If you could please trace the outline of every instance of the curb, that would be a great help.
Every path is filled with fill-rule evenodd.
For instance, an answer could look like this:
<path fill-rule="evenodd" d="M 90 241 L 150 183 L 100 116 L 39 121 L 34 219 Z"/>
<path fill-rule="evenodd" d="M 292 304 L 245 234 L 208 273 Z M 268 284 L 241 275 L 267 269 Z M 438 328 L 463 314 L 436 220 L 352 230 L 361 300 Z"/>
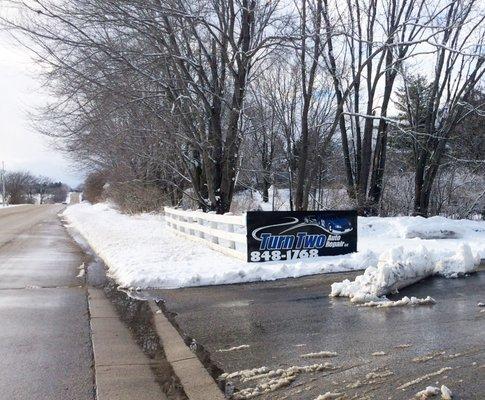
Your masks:
<path fill-rule="evenodd" d="M 187 396 L 191 400 L 225 400 L 225 397 L 211 376 L 197 357 L 186 345 L 177 331 L 170 322 L 164 315 L 154 301 L 149 301 L 149 305 L 153 314 L 155 329 L 161 341 L 167 360 L 171 365 L 175 373 L 179 379 Z"/>

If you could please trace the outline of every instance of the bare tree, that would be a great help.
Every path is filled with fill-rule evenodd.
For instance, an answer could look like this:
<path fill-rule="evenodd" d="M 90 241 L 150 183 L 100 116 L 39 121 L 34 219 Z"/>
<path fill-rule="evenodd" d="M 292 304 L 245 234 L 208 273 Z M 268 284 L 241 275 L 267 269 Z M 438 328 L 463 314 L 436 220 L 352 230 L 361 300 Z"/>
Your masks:
<path fill-rule="evenodd" d="M 308 161 L 310 128 L 309 116 L 313 101 L 313 93 L 319 65 L 319 60 L 322 50 L 322 12 L 323 6 L 322 0 L 318 0 L 311 2 L 307 0 L 301 1 L 300 19 L 301 43 L 299 51 L 299 60 L 301 71 L 301 93 L 303 102 L 301 116 L 301 136 L 299 142 L 297 165 L 298 170 L 297 172 L 295 192 L 295 208 L 298 210 L 303 210 L 307 208 L 307 196 L 305 196 L 305 183 L 308 179 L 307 172 L 307 165 Z"/>
<path fill-rule="evenodd" d="M 108 2 L 97 0 L 74 1 L 62 4 L 45 0 L 31 5 L 21 4 L 31 13 L 27 23 L 14 24 L 36 42 L 38 52 L 51 67 L 50 77 L 72 82 L 71 88 L 90 86 L 94 97 L 107 90 L 122 95 L 126 101 L 141 103 L 158 116 L 164 130 L 174 132 L 169 137 L 184 169 L 176 172 L 190 182 L 192 190 L 201 207 L 222 212 L 228 211 L 233 193 L 240 155 L 241 131 L 244 100 L 253 64 L 264 57 L 273 42 L 278 40 L 279 25 L 285 27 L 284 19 L 273 17 L 279 2 L 265 2 L 253 0 L 203 1 L 196 4 L 187 0 L 146 1 Z M 84 96 L 77 101 L 76 109 L 81 110 L 93 97 Z M 120 88 L 121 76 L 128 71 L 131 76 Z M 271 25 L 271 35 L 265 33 Z M 63 89 L 70 89 L 64 82 Z M 146 101 L 153 97 L 156 102 Z"/>
<path fill-rule="evenodd" d="M 6 173 L 5 177 L 6 195 L 9 204 L 22 204 L 28 202 L 33 202 L 33 195 L 35 192 L 34 188 L 35 186 L 35 177 L 28 172 L 22 171 L 16 172 L 10 172 Z"/>
<path fill-rule="evenodd" d="M 451 1 L 446 8 L 446 16 L 441 24 L 434 28 L 439 32 L 432 43 L 436 50 L 431 87 L 426 109 L 426 117 L 424 130 L 425 142 L 419 149 L 415 178 L 415 189 L 414 212 L 417 215 L 427 216 L 433 185 L 447 147 L 451 135 L 460 122 L 473 114 L 476 109 L 470 102 L 474 89 L 485 73 L 485 56 L 483 50 L 485 43 L 483 33 L 483 23 L 485 16 L 482 12 L 477 15 L 475 7 L 478 2 L 472 1 Z"/>
<path fill-rule="evenodd" d="M 394 84 L 401 65 L 418 43 L 426 42 L 427 37 L 423 37 L 426 25 L 431 23 L 437 15 L 427 16 L 422 11 L 426 9 L 424 0 L 412 0 L 381 2 L 373 0 L 362 0 L 348 1 L 340 8 L 333 9 L 329 7 L 328 0 L 324 0 L 323 14 L 327 32 L 326 62 L 329 73 L 332 77 L 336 94 L 336 112 L 333 128 L 340 130 L 341 142 L 344 158 L 349 195 L 354 198 L 361 214 L 376 213 L 382 190 L 382 184 L 386 160 L 388 121 L 387 115 Z M 386 15 L 386 21 L 379 20 L 381 15 Z"/>

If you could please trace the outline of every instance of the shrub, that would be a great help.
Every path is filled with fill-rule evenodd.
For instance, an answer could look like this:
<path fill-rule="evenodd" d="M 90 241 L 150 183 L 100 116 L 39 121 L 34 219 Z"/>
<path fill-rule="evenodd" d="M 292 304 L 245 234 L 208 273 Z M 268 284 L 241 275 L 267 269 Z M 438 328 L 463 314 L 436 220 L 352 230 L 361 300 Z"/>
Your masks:
<path fill-rule="evenodd" d="M 97 203 L 103 200 L 103 195 L 104 187 L 107 183 L 107 173 L 103 171 L 98 171 L 89 174 L 85 181 L 84 186 L 83 199 L 87 200 L 93 204 Z"/>

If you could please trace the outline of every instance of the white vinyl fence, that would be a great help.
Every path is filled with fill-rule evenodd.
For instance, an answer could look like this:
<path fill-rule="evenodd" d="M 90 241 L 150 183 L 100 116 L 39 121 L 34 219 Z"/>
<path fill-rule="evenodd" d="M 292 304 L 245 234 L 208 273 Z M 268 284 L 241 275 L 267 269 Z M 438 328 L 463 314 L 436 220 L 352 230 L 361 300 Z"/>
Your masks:
<path fill-rule="evenodd" d="M 178 234 L 194 241 L 200 242 L 215 250 L 230 256 L 238 258 L 244 261 L 247 261 L 246 250 L 246 227 L 245 216 L 236 216 L 229 213 L 222 215 L 211 213 L 205 213 L 201 211 L 189 211 L 165 207 L 165 218 L 167 225 Z"/>

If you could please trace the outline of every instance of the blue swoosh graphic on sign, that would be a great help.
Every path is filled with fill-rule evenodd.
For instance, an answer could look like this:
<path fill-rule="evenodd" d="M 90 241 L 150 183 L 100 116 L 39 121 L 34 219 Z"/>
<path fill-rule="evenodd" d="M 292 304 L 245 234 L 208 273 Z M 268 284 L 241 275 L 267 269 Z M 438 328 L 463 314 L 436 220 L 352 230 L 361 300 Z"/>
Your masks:
<path fill-rule="evenodd" d="M 255 240 L 260 241 L 262 240 L 257 236 L 257 234 L 258 232 L 264 229 L 275 227 L 291 225 L 299 221 L 299 219 L 294 217 L 286 217 L 292 219 L 292 221 L 287 222 L 279 224 L 270 225 L 261 227 L 257 229 L 252 232 L 252 236 Z"/>

